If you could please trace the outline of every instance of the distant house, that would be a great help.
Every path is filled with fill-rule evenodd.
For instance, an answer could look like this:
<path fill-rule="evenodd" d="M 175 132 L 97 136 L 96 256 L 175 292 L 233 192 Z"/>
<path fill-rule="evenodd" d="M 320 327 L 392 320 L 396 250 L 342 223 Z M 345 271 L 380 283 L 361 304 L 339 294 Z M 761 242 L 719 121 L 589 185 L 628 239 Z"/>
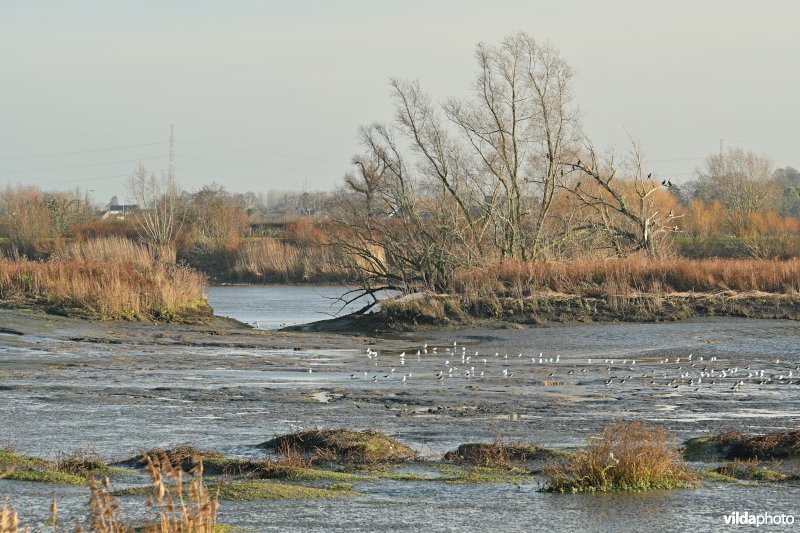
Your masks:
<path fill-rule="evenodd" d="M 102 219 L 123 219 L 127 216 L 135 212 L 139 211 L 139 204 L 109 204 L 105 210 L 101 214 Z"/>

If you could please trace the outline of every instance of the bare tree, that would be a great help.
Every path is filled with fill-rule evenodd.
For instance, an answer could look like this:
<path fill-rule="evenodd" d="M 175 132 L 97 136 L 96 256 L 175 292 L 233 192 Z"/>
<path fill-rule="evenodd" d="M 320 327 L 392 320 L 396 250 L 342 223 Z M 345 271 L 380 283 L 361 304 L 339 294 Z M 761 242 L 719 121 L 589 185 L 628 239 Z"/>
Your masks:
<path fill-rule="evenodd" d="M 39 244 L 52 235 L 53 223 L 53 215 L 46 202 L 44 193 L 36 187 L 7 185 L 0 195 L 0 234 L 8 239 L 14 255 L 35 255 Z"/>
<path fill-rule="evenodd" d="M 557 51 L 548 44 L 541 44 L 527 34 L 519 33 L 505 39 L 499 47 L 481 44 L 476 51 L 479 70 L 475 85 L 476 98 L 472 102 L 450 101 L 446 107 L 447 116 L 464 134 L 478 161 L 478 171 L 486 176 L 491 192 L 489 215 L 494 217 L 500 239 L 498 243 L 502 254 L 526 259 L 539 254 L 544 227 L 557 189 L 566 170 L 567 158 L 576 140 L 579 127 L 577 110 L 573 107 L 570 86 L 573 72 Z"/>
<path fill-rule="evenodd" d="M 129 181 L 129 188 L 133 197 L 140 207 L 137 217 L 137 226 L 140 236 L 148 243 L 155 258 L 161 260 L 174 261 L 175 255 L 175 240 L 183 225 L 185 213 L 185 207 L 181 199 L 180 190 L 173 178 L 167 175 L 157 177 L 155 173 L 148 173 L 145 167 L 140 164 L 135 170 Z"/>
<path fill-rule="evenodd" d="M 668 232 L 679 231 L 677 220 L 683 216 L 677 200 L 668 190 L 672 185 L 671 180 L 654 178 L 652 172 L 645 171 L 643 154 L 639 141 L 631 140 L 631 148 L 621 162 L 617 162 L 613 153 L 604 158 L 599 157 L 592 145 L 587 141 L 583 158 L 579 157 L 570 165 L 573 171 L 573 184 L 570 189 L 579 202 L 588 212 L 584 219 L 583 229 L 604 231 L 608 237 L 616 255 L 625 255 L 633 252 L 642 251 L 651 256 L 660 255 L 663 251 L 661 237 Z"/>
<path fill-rule="evenodd" d="M 572 104 L 570 93 L 571 70 L 555 49 L 522 33 L 507 38 L 500 46 L 479 45 L 476 52 L 478 70 L 471 99 L 452 99 L 439 106 L 416 83 L 393 79 L 391 84 L 396 113 L 393 125 L 376 124 L 361 129 L 362 152 L 353 158 L 354 169 L 345 176 L 343 220 L 351 234 L 340 244 L 359 259 L 363 272 L 369 271 L 372 279 L 390 280 L 409 290 L 421 287 L 446 291 L 454 271 L 499 258 L 529 259 L 538 257 L 544 248 L 542 242 L 554 198 L 568 170 L 579 128 L 577 111 Z"/>

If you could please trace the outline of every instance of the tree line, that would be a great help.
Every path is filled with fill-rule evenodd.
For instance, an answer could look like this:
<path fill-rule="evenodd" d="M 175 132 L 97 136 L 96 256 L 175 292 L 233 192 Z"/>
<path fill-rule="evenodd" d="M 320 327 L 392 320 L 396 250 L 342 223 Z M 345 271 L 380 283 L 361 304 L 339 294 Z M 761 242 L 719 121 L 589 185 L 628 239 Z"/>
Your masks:
<path fill-rule="evenodd" d="M 555 47 L 518 32 L 497 45 L 479 44 L 475 50 L 476 70 L 469 97 L 435 100 L 416 82 L 395 79 L 390 82 L 395 111 L 393 121 L 362 126 L 359 136 L 361 148 L 336 193 L 297 196 L 291 201 L 316 217 L 269 234 L 299 247 L 326 247 L 337 251 L 323 255 L 329 261 L 341 261 L 352 279 L 368 289 L 390 286 L 405 290 L 428 289 L 446 291 L 453 286 L 454 273 L 509 261 L 538 261 L 641 256 L 744 254 L 757 257 L 786 257 L 800 252 L 796 236 L 800 226 L 800 172 L 791 167 L 775 168 L 769 158 L 735 147 L 709 155 L 692 181 L 681 183 L 649 166 L 642 145 L 632 137 L 625 150 L 598 149 L 582 130 L 580 113 L 572 95 L 573 71 Z M 252 208 L 276 198 L 234 193 L 213 182 L 194 191 L 183 190 L 171 176 L 158 176 L 139 165 L 128 182 L 128 193 L 141 208 L 122 220 L 100 220 L 88 197 L 78 191 L 54 192 L 27 186 L 6 186 L 0 193 L 0 245 L 11 256 L 46 257 L 58 241 L 118 235 L 144 243 L 158 261 L 184 260 L 197 266 L 242 248 L 243 240 L 253 235 Z M 721 250 L 719 242 L 733 242 L 740 251 Z M 257 251 L 264 256 L 286 248 L 274 246 Z"/>

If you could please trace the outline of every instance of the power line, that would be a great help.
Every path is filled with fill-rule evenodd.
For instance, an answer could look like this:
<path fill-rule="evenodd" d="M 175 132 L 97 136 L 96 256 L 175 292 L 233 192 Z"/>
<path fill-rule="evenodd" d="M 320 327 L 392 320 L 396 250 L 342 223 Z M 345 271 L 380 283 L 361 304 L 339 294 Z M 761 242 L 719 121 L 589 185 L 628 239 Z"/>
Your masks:
<path fill-rule="evenodd" d="M 181 144 L 195 145 L 228 150 L 258 155 L 291 159 L 297 159 L 330 162 L 341 162 L 341 160 L 334 158 L 314 157 L 298 154 L 282 154 L 257 150 L 252 150 L 221 145 L 212 144 L 193 141 L 181 141 Z"/>
<path fill-rule="evenodd" d="M 184 155 L 186 158 L 231 165 L 241 165 L 280 170 L 310 173 L 317 173 L 321 171 L 316 170 L 297 168 L 283 167 L 258 163 L 254 163 L 243 161 L 238 161 L 222 160 L 214 158 L 209 158 L 200 156 L 188 155 Z"/>
<path fill-rule="evenodd" d="M 59 140 L 90 137 L 101 135 L 111 135 L 119 133 L 137 132 L 144 131 L 150 131 L 160 129 L 160 127 L 148 127 L 144 128 L 135 128 L 100 132 L 62 136 L 46 137 L 16 139 L 5 139 L 0 142 L 7 143 L 18 143 L 42 141 L 53 140 Z"/>
<path fill-rule="evenodd" d="M 131 145 L 111 147 L 87 150 L 54 153 L 42 154 L 36 154 L 17 156 L 4 156 L 0 157 L 0 160 L 9 160 L 32 159 L 46 157 L 55 157 L 93 153 L 127 149 L 132 148 L 144 147 L 157 145 L 166 143 L 163 141 L 157 141 L 159 142 L 154 142 Z"/>
<path fill-rule="evenodd" d="M 131 172 L 124 174 L 106 176 L 83 178 L 68 179 L 48 182 L 37 184 L 40 185 L 51 185 L 58 184 L 79 182 L 88 181 L 99 181 L 103 180 L 119 178 L 123 178 L 131 176 Z M 164 172 L 168 169 L 159 169 L 158 172 Z"/>
<path fill-rule="evenodd" d="M 0 170 L 0 174 L 23 172 L 31 172 L 70 169 L 73 168 L 80 168 L 125 163 L 156 159 L 168 157 L 168 155 L 157 155 L 159 156 L 142 157 L 131 159 L 85 164 L 71 165 L 53 167 L 31 168 L 22 169 Z"/>
<path fill-rule="evenodd" d="M 257 176 L 232 175 L 227 172 L 215 172 L 207 170 L 200 170 L 182 165 L 182 175 L 200 174 L 213 179 L 233 179 L 251 182 L 259 182 L 264 183 L 269 182 L 290 183 L 297 188 L 302 187 L 302 178 L 299 176 L 281 176 L 277 178 L 273 177 Z"/>

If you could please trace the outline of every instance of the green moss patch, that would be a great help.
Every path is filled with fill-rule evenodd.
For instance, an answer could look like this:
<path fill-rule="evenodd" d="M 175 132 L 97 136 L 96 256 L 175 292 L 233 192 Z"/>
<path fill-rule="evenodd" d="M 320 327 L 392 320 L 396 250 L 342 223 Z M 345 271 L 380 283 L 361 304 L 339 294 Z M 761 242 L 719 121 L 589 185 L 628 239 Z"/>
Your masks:
<path fill-rule="evenodd" d="M 499 484 L 508 483 L 517 485 L 524 484 L 531 482 L 533 478 L 529 473 L 522 469 L 478 466 L 474 466 L 469 468 L 444 468 L 442 472 L 444 476 L 442 480 L 450 484 Z"/>
<path fill-rule="evenodd" d="M 44 459 L 21 455 L 11 450 L 3 449 L 0 453 L 0 477 L 13 480 L 60 484 L 83 484 L 87 476 L 59 470 L 58 466 Z"/>
<path fill-rule="evenodd" d="M 81 485 L 86 481 L 85 477 L 60 472 L 51 470 L 20 470 L 18 471 L 12 471 L 0 472 L 0 477 L 7 479 L 19 481 L 26 481 L 59 484 Z"/>
<path fill-rule="evenodd" d="M 739 480 L 757 481 L 764 482 L 778 482 L 787 480 L 789 476 L 783 472 L 765 467 L 754 461 L 735 461 L 721 465 L 715 469 L 716 473 Z"/>
<path fill-rule="evenodd" d="M 219 499 L 224 500 L 244 501 L 261 500 L 305 499 L 323 499 L 338 498 L 358 495 L 348 489 L 338 488 L 330 489 L 272 482 L 273 481 L 239 481 L 219 484 Z M 216 487 L 210 487 L 212 494 L 216 491 Z"/>
<path fill-rule="evenodd" d="M 259 477 L 267 479 L 280 479 L 292 481 L 317 481 L 326 480 L 343 482 L 358 481 L 373 479 L 369 476 L 362 475 L 344 472 L 313 468 L 283 466 L 279 463 L 267 462 L 263 462 L 261 467 L 254 473 Z"/>

